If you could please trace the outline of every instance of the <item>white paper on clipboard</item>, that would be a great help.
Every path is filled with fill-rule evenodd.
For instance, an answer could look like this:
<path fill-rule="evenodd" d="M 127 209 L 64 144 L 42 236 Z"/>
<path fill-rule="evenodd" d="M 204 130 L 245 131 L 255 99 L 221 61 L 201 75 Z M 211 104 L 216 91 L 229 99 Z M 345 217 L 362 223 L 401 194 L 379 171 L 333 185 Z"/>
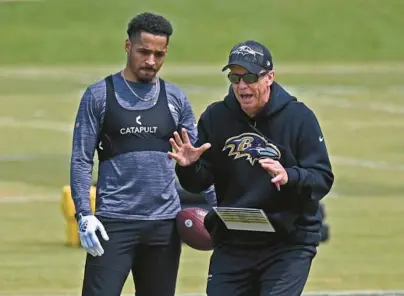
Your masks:
<path fill-rule="evenodd" d="M 222 207 L 213 207 L 214 210 L 224 223 L 228 229 L 236 230 L 255 231 L 272 232 L 276 232 L 265 213 L 262 209 L 244 208 Z"/>

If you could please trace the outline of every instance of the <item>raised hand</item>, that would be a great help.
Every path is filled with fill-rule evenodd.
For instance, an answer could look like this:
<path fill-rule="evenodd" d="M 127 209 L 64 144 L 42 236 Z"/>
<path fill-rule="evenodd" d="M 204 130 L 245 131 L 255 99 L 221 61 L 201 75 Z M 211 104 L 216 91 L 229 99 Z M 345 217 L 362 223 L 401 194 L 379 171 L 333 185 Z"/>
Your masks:
<path fill-rule="evenodd" d="M 181 131 L 182 139 L 178 133 L 179 132 L 174 132 L 174 138 L 170 138 L 169 141 L 173 149 L 173 152 L 168 152 L 169 157 L 175 159 L 177 163 L 181 166 L 188 166 L 192 164 L 197 161 L 204 152 L 211 147 L 211 143 L 206 143 L 201 146 L 196 148 L 191 144 L 187 133 L 184 127 Z"/>

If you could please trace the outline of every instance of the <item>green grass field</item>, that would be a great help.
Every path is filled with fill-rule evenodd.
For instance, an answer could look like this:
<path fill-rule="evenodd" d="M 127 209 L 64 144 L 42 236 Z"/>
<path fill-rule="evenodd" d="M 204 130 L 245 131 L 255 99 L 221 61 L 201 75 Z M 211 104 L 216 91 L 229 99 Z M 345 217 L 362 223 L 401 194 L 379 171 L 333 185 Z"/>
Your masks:
<path fill-rule="evenodd" d="M 131 1 L 47 0 L 36 2 L 0 2 L 0 31 L 2 38 L 0 49 L 0 192 L 0 292 L 38 294 L 80 291 L 85 252 L 65 246 L 64 220 L 60 209 L 61 189 L 68 182 L 72 127 L 81 94 L 87 85 L 119 69 L 123 63 L 123 44 L 126 22 L 133 15 L 142 10 L 158 11 L 171 17 L 176 30 L 170 46 L 170 54 L 162 73 L 163 78 L 182 87 L 188 96 L 198 117 L 210 101 L 221 100 L 228 86 L 220 67 L 233 43 L 246 38 L 258 38 L 273 48 L 278 81 L 316 112 L 322 126 L 336 176 L 335 186 L 326 201 L 327 219 L 331 226 L 331 241 L 320 246 L 306 291 L 403 289 L 404 261 L 401 255 L 404 242 L 404 140 L 402 131 L 404 126 L 404 43 L 399 28 L 404 28 L 403 1 L 393 0 L 384 2 L 352 0 L 348 1 L 256 1 L 246 13 L 241 1 L 232 1 L 232 5 L 212 0 L 201 2 L 170 1 L 164 9 L 158 0 L 142 4 Z M 178 293 L 204 292 L 209 256 L 209 252 L 198 252 L 184 247 L 178 285 Z M 132 292 L 130 280 L 125 287 L 125 292 Z"/>

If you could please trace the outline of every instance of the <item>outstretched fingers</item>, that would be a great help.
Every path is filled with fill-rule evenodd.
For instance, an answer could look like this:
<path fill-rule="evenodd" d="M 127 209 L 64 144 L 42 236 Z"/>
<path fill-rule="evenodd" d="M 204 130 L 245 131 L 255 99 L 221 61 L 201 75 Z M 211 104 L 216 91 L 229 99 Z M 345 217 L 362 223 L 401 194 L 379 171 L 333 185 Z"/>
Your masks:
<path fill-rule="evenodd" d="M 181 162 L 182 158 L 181 156 L 176 153 L 174 153 L 169 151 L 168 154 L 169 157 L 173 159 L 177 162 Z"/>
<path fill-rule="evenodd" d="M 169 141 L 174 151 L 175 150 L 177 153 L 180 149 L 180 147 L 178 146 L 176 141 L 172 138 L 170 138 Z"/>
<path fill-rule="evenodd" d="M 210 143 L 206 143 L 204 144 L 197 149 L 201 156 L 201 154 L 202 154 L 211 147 L 211 144 Z"/>
<path fill-rule="evenodd" d="M 176 144 L 180 147 L 184 144 L 178 132 L 176 130 L 174 133 L 174 137 Z"/>
<path fill-rule="evenodd" d="M 185 128 L 183 128 L 181 129 L 182 137 L 182 138 L 184 142 L 184 144 L 186 144 L 190 143 L 190 142 L 187 132 Z"/>

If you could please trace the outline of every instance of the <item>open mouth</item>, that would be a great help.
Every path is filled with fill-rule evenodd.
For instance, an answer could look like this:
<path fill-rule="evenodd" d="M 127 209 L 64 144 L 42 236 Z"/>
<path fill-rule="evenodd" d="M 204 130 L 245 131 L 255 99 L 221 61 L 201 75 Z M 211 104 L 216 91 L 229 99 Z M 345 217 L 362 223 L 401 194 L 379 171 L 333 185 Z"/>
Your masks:
<path fill-rule="evenodd" d="M 246 101 L 251 99 L 253 96 L 252 94 L 241 94 L 240 97 L 242 101 Z"/>

